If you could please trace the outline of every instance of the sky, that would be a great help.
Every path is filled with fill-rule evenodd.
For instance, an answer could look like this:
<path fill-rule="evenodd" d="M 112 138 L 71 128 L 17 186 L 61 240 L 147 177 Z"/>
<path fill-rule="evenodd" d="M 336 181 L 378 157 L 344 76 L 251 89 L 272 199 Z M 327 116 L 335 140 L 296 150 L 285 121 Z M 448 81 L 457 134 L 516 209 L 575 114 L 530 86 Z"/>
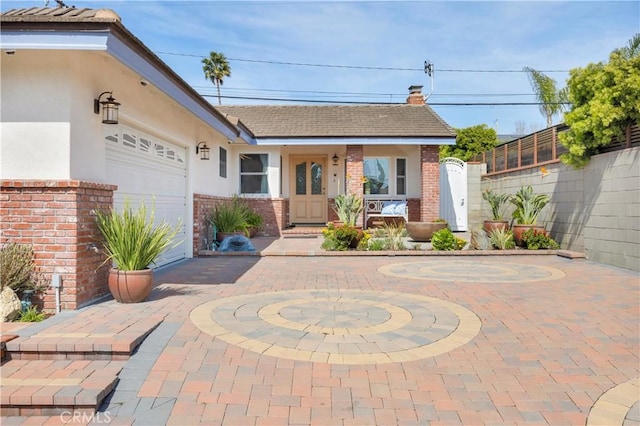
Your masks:
<path fill-rule="evenodd" d="M 86 1 L 64 0 L 68 6 L 112 9 L 121 16 L 123 25 L 210 102 L 218 104 L 215 86 L 204 78 L 201 61 L 211 51 L 223 53 L 229 60 L 232 75 L 224 80 L 221 90 L 223 104 L 301 104 L 307 101 L 405 103 L 409 85 L 422 85 L 430 105 L 447 123 L 456 128 L 485 124 L 503 134 L 513 134 L 523 126 L 526 134 L 545 127 L 546 120 L 536 105 L 439 105 L 445 103 L 535 103 L 533 91 L 523 67 L 530 67 L 544 72 L 557 81 L 558 87 L 564 87 L 571 69 L 607 60 L 611 50 L 624 46 L 640 29 L 640 1 L 253 1 L 218 1 L 100 0 Z M 2 11 L 18 7 L 43 7 L 46 0 L 28 1 L 5 1 L 1 3 Z M 432 76 L 424 72 L 425 60 L 432 65 Z M 49 0 L 49 6 L 55 6 L 55 0 Z"/>

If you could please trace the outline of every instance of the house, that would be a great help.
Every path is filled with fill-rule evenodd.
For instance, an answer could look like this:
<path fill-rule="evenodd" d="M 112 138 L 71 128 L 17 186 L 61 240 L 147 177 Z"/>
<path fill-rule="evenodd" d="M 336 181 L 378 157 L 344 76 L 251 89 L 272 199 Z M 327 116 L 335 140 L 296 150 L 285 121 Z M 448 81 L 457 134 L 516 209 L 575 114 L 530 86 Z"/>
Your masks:
<path fill-rule="evenodd" d="M 155 206 L 156 216 L 183 223 L 182 243 L 158 260 L 158 266 L 197 255 L 206 235 L 204 216 L 213 205 L 240 193 L 265 217 L 264 233 L 272 235 L 295 223 L 324 223 L 332 218 L 331 200 L 346 189 L 371 199 L 402 198 L 408 200 L 410 220 L 426 220 L 438 217 L 438 145 L 455 143 L 455 132 L 425 104 L 419 86 L 412 86 L 407 105 L 319 106 L 212 106 L 124 27 L 117 13 L 106 9 L 32 8 L 10 10 L 0 14 L 2 107 L 0 154 L 1 201 L 0 216 L 0 245 L 10 241 L 33 245 L 37 264 L 48 277 L 62 277 L 60 304 L 56 307 L 53 293 L 46 295 L 45 308 L 75 309 L 108 293 L 103 257 L 99 252 L 93 210 L 122 206 L 126 198 L 135 204 L 141 200 Z M 362 176 L 370 178 L 365 187 Z"/>

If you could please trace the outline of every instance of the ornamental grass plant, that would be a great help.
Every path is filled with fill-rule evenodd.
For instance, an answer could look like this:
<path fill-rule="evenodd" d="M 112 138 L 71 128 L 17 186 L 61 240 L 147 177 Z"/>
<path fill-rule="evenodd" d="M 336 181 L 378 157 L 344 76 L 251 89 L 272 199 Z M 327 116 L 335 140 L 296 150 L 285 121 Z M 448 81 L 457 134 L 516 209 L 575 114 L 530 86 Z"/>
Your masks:
<path fill-rule="evenodd" d="M 125 200 L 123 210 L 119 212 L 112 208 L 108 212 L 96 211 L 96 220 L 98 228 L 104 239 L 103 245 L 107 258 L 104 262 L 113 261 L 116 268 L 125 271 L 130 271 L 147 269 L 165 250 L 175 247 L 182 241 L 174 242 L 175 238 L 182 226 L 181 222 L 173 226 L 163 219 L 159 224 L 155 226 L 155 211 L 153 207 L 148 211 L 143 201 L 135 211 L 130 205 L 129 200 Z"/>

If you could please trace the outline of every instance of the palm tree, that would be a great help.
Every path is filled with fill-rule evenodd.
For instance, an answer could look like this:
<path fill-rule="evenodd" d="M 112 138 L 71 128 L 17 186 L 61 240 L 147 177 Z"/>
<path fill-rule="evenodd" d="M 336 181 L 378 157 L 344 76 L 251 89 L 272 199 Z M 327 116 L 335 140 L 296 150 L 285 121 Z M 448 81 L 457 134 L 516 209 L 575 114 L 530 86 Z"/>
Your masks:
<path fill-rule="evenodd" d="M 637 33 L 629 40 L 628 45 L 622 48 L 616 50 L 621 53 L 624 58 L 629 60 L 639 55 L 640 55 L 640 33 Z"/>
<path fill-rule="evenodd" d="M 209 80 L 216 85 L 218 97 L 219 105 L 221 105 L 220 87 L 223 83 L 223 78 L 231 76 L 231 70 L 229 64 L 225 55 L 217 52 L 211 51 L 209 57 L 202 59 L 204 75 L 207 80 Z"/>
<path fill-rule="evenodd" d="M 524 67 L 523 70 L 528 74 L 529 80 L 534 91 L 537 99 L 540 104 L 539 108 L 542 115 L 546 117 L 548 127 L 552 127 L 552 117 L 564 109 L 564 105 L 568 99 L 568 94 L 566 88 L 559 90 L 556 87 L 556 81 L 541 72 L 529 67 Z"/>

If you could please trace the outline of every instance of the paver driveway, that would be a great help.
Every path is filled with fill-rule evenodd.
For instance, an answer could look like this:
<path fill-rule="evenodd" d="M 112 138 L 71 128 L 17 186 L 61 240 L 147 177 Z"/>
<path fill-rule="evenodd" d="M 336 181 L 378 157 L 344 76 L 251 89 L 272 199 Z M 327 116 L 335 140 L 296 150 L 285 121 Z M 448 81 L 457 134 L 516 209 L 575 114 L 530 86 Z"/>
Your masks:
<path fill-rule="evenodd" d="M 146 340 L 121 371 L 118 387 L 101 409 L 113 424 L 226 424 L 230 425 L 275 424 L 340 424 L 351 425 L 432 424 L 638 424 L 639 330 L 639 274 L 584 261 L 548 256 L 482 257 L 229 257 L 192 259 L 155 275 L 160 283 L 149 302 L 139 305 L 120 305 L 111 301 L 94 306 L 96 322 L 120 315 L 165 315 L 164 321 Z M 21 423 L 28 419 L 6 418 L 2 421 Z"/>

